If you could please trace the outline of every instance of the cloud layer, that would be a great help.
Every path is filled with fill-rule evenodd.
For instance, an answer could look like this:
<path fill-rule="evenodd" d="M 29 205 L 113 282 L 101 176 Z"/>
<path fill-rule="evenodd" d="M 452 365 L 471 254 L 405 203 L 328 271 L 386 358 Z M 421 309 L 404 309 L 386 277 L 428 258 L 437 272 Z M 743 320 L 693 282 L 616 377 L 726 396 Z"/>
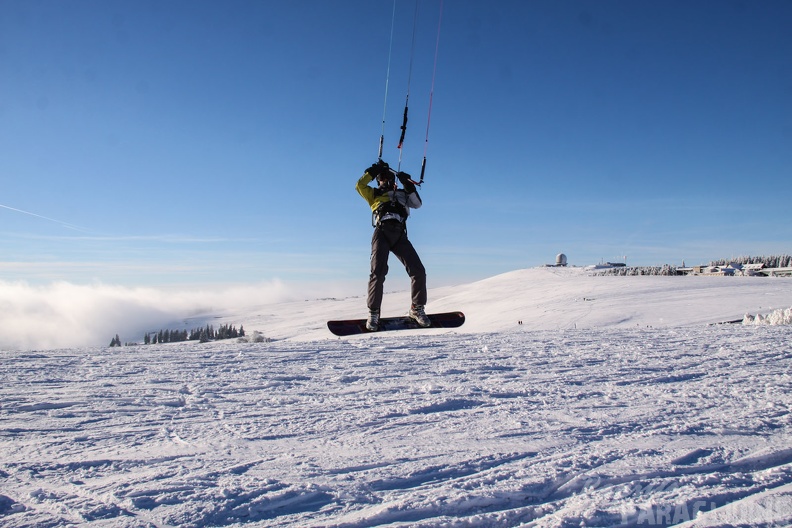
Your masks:
<path fill-rule="evenodd" d="M 175 321 L 208 313 L 215 313 L 230 309 L 281 302 L 301 298 L 301 289 L 273 280 L 259 284 L 177 291 L 149 288 L 137 288 L 100 284 L 80 285 L 67 282 L 55 282 L 42 286 L 31 285 L 25 282 L 0 282 L 0 350 L 20 349 L 25 350 L 63 348 L 107 345 L 117 332 L 123 340 L 142 340 L 144 332 L 158 330 Z"/>

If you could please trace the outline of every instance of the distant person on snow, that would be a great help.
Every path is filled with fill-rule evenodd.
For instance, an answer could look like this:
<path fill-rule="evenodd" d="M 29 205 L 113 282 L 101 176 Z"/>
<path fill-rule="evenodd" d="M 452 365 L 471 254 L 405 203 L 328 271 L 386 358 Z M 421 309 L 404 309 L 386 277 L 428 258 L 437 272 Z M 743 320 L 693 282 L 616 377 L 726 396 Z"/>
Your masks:
<path fill-rule="evenodd" d="M 388 270 L 389 253 L 393 252 L 402 263 L 411 279 L 411 295 L 412 303 L 407 315 L 423 327 L 428 327 L 431 323 L 425 312 L 427 297 L 426 276 L 425 269 L 416 251 L 407 236 L 406 223 L 410 208 L 415 209 L 421 207 L 422 202 L 414 184 L 407 173 L 400 172 L 396 173 L 389 168 L 388 164 L 381 160 L 367 169 L 356 185 L 356 190 L 368 203 L 373 213 L 374 232 L 372 237 L 371 270 L 368 286 L 367 304 L 370 313 L 366 323 L 367 330 L 374 331 L 379 329 L 380 308 L 383 296 L 383 286 Z M 375 178 L 378 184 L 376 188 L 368 186 Z M 398 189 L 396 183 L 397 178 L 404 188 Z"/>

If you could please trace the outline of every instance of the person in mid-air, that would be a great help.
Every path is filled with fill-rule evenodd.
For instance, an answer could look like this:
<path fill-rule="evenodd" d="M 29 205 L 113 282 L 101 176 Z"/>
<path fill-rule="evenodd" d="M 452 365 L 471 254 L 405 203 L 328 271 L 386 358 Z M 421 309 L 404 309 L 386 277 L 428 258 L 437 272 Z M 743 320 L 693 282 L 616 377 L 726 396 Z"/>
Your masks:
<path fill-rule="evenodd" d="M 425 312 L 427 298 L 426 275 L 425 269 L 415 249 L 407 237 L 406 222 L 411 210 L 421 207 L 422 202 L 414 184 L 407 173 L 392 171 L 386 162 L 381 160 L 367 169 L 356 185 L 356 190 L 368 203 L 373 213 L 374 232 L 372 237 L 371 270 L 368 286 L 367 303 L 369 314 L 366 324 L 367 330 L 374 331 L 379 329 L 380 310 L 383 296 L 383 286 L 388 270 L 388 259 L 390 251 L 402 262 L 411 280 L 411 295 L 412 303 L 407 315 L 423 328 L 432 325 Z M 378 185 L 376 188 L 368 185 L 376 179 Z M 400 190 L 396 184 L 397 178 L 404 188 Z"/>

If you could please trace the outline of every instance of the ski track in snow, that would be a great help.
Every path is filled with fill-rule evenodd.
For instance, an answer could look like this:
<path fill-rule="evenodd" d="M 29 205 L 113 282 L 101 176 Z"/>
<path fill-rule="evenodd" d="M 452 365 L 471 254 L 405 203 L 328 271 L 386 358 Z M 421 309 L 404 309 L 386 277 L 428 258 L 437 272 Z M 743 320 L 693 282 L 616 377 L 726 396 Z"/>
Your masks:
<path fill-rule="evenodd" d="M 700 326 L 678 328 L 521 330 L 479 334 L 379 335 L 361 339 L 248 343 L 226 342 L 31 352 L 3 352 L 0 370 L 0 524 L 7 527 L 95 526 L 99 527 L 308 526 L 644 526 L 648 525 L 725 526 L 729 525 L 780 526 L 792 524 L 792 351 L 790 327 Z"/>

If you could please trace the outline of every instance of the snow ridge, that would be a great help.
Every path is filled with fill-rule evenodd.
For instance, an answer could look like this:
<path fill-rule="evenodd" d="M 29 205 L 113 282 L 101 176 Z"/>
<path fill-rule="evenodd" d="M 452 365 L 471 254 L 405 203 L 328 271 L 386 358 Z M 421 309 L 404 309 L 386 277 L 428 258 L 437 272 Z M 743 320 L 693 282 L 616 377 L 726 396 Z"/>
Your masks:
<path fill-rule="evenodd" d="M 788 325 L 792 324 L 792 308 L 785 309 L 777 309 L 766 315 L 758 314 L 754 316 L 747 314 L 745 316 L 742 323 L 745 325 Z"/>

